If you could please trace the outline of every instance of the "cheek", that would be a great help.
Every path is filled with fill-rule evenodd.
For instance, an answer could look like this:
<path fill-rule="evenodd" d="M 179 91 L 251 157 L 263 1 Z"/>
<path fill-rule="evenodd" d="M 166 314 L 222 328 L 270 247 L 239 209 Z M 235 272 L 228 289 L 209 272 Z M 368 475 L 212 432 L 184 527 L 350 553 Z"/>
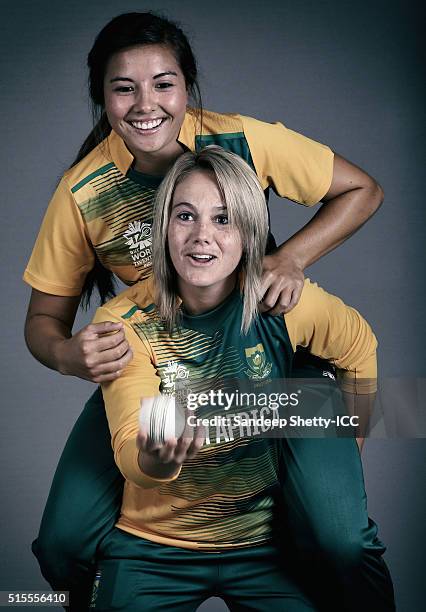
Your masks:
<path fill-rule="evenodd" d="M 184 116 L 185 114 L 188 102 L 188 96 L 185 90 L 177 92 L 174 96 L 169 99 L 169 103 L 168 105 L 170 110 L 174 112 L 172 113 L 177 116 Z"/>
<path fill-rule="evenodd" d="M 242 257 L 242 244 L 239 232 L 232 232 L 227 235 L 223 237 L 222 244 L 222 248 L 228 259 L 230 261 L 237 265 Z"/>
<path fill-rule="evenodd" d="M 116 108 L 115 107 L 111 100 L 107 97 L 105 97 L 105 111 L 109 121 L 112 124 L 116 118 L 117 114 Z"/>
<path fill-rule="evenodd" d="M 118 99 L 114 97 L 107 94 L 105 97 L 105 111 L 110 122 L 113 123 L 123 118 L 127 111 L 128 104 L 124 98 Z"/>
<path fill-rule="evenodd" d="M 178 258 L 179 248 L 179 240 L 178 236 L 179 236 L 178 232 L 173 230 L 171 225 L 168 232 L 167 240 L 168 248 L 171 260 L 175 266 Z"/>

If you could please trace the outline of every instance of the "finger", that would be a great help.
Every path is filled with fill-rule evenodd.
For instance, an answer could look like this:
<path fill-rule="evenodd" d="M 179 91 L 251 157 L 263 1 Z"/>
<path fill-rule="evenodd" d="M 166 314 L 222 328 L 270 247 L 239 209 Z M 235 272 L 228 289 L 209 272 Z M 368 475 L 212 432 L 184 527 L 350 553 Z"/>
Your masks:
<path fill-rule="evenodd" d="M 272 271 L 267 270 L 263 272 L 261 279 L 261 295 L 265 295 L 274 282 L 275 276 Z"/>
<path fill-rule="evenodd" d="M 274 305 L 270 310 L 269 314 L 273 315 L 277 315 L 282 314 L 286 311 L 291 300 L 293 290 L 291 287 L 287 287 L 280 292 Z"/>
<path fill-rule="evenodd" d="M 291 311 L 298 303 L 300 299 L 302 293 L 303 287 L 303 283 L 301 283 L 300 287 L 298 286 L 294 288 L 288 305 L 284 313 L 287 313 Z"/>
<path fill-rule="evenodd" d="M 262 302 L 261 301 L 258 305 L 258 311 L 261 313 L 267 312 L 270 309 Z"/>
<path fill-rule="evenodd" d="M 129 350 L 129 346 L 128 341 L 124 340 L 116 346 L 110 349 L 105 350 L 96 353 L 96 359 L 98 364 L 100 365 L 104 363 L 112 363 L 117 361 L 123 357 Z"/>
<path fill-rule="evenodd" d="M 146 443 L 146 452 L 151 455 L 158 459 L 159 453 L 162 450 L 163 446 L 162 444 L 156 441 L 149 437 L 149 435 L 148 435 Z"/>
<path fill-rule="evenodd" d="M 92 358 L 88 358 L 86 361 L 86 365 L 89 369 L 92 376 L 102 376 L 121 371 L 126 367 L 133 357 L 133 351 L 129 348 L 124 355 L 118 359 L 105 363 L 99 363 L 99 355 Z"/>
<path fill-rule="evenodd" d="M 80 351 L 85 359 L 84 363 L 88 367 L 92 367 L 98 363 L 97 353 L 101 353 L 108 349 L 117 347 L 124 342 L 127 343 L 124 333 L 122 330 L 111 335 L 100 339 L 96 334 L 89 335 L 89 332 L 83 330 L 73 337 L 73 340 L 78 343 Z"/>
<path fill-rule="evenodd" d="M 98 335 L 94 344 L 97 352 L 100 352 L 114 348 L 121 344 L 123 342 L 127 342 L 123 328 L 113 333 L 105 335 Z"/>
<path fill-rule="evenodd" d="M 81 333 L 85 331 L 91 334 L 97 334 L 95 335 L 110 333 L 118 330 L 123 328 L 123 323 L 119 322 L 105 321 L 106 322 L 95 323 L 91 323 L 81 330 Z"/>
<path fill-rule="evenodd" d="M 275 276 L 271 271 L 264 271 L 262 275 L 261 282 L 261 292 L 262 298 L 258 306 L 260 312 L 267 312 L 270 308 L 269 304 L 266 303 L 265 300 L 274 282 Z"/>
<path fill-rule="evenodd" d="M 191 446 L 193 441 L 191 437 L 187 437 L 183 438 L 182 435 L 177 442 L 176 447 L 174 451 L 174 460 L 178 463 L 183 463 L 187 456 L 188 450 Z"/>
<path fill-rule="evenodd" d="M 87 379 L 88 380 L 95 383 L 100 384 L 113 381 L 117 379 L 122 375 L 122 371 L 120 370 L 118 371 L 109 373 L 109 374 L 102 375 L 98 375 Z"/>
<path fill-rule="evenodd" d="M 193 417 L 197 415 L 197 413 L 189 409 L 187 405 L 185 405 L 184 412 L 184 428 L 178 440 L 185 439 L 193 440 L 195 429 L 195 425 L 189 424 L 192 422 L 189 417 Z"/>
<path fill-rule="evenodd" d="M 90 382 L 100 383 L 113 381 L 121 376 L 126 366 L 131 360 L 133 358 L 133 354 L 130 348 L 127 354 L 125 355 L 113 365 L 109 364 L 105 364 L 100 367 L 101 371 L 95 370 L 93 374 L 86 379 L 92 381 Z"/>
<path fill-rule="evenodd" d="M 192 459 L 197 454 L 204 444 L 206 436 L 206 430 L 204 426 L 198 426 L 195 431 L 195 434 L 192 442 L 188 449 L 187 454 L 187 458 Z"/>
<path fill-rule="evenodd" d="M 192 444 L 196 429 L 192 424 L 191 426 L 188 417 L 192 414 L 186 406 L 185 411 L 184 429 L 182 433 L 178 439 L 175 452 L 175 460 L 180 463 L 183 463 L 187 456 L 188 449 Z"/>
<path fill-rule="evenodd" d="M 261 312 L 269 312 L 273 308 L 274 308 L 277 303 L 279 299 L 280 293 L 282 291 L 282 287 L 272 285 L 264 296 L 260 304 L 262 308 Z"/>
<path fill-rule="evenodd" d="M 175 451 L 177 444 L 177 438 L 171 438 L 166 440 L 164 444 L 158 450 L 158 456 L 161 462 L 165 463 L 169 463 L 174 459 Z"/>
<path fill-rule="evenodd" d="M 142 451 L 146 451 L 146 447 L 148 439 L 148 433 L 145 429 L 141 428 L 138 433 L 137 435 L 136 442 L 137 447 Z"/>
<path fill-rule="evenodd" d="M 142 425 L 139 430 L 136 441 L 137 445 L 142 451 L 148 455 L 155 456 L 156 459 L 158 459 L 158 452 L 162 447 L 163 445 L 155 441 L 151 438 L 147 429 Z"/>

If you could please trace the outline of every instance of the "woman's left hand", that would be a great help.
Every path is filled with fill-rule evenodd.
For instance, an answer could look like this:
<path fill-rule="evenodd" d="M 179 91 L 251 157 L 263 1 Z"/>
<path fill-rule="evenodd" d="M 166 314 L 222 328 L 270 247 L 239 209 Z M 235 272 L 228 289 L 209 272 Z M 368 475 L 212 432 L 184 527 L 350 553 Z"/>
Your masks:
<path fill-rule="evenodd" d="M 263 262 L 262 288 L 263 298 L 259 306 L 260 312 L 267 312 L 272 315 L 276 315 L 290 312 L 298 302 L 304 285 L 304 273 L 302 268 L 291 256 L 279 250 L 272 254 L 265 256 Z"/>

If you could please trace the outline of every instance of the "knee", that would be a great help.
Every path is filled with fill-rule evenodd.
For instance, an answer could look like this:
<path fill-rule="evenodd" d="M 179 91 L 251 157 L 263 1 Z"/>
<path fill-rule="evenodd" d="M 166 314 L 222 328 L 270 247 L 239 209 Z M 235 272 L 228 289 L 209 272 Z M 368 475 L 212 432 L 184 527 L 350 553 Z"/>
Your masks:
<path fill-rule="evenodd" d="M 316 539 L 320 553 L 323 559 L 335 567 L 345 569 L 351 569 L 359 568 L 374 559 L 380 559 L 386 549 L 377 536 L 377 525 L 370 518 L 366 526 L 351 527 L 346 524 L 346 528 L 343 527 L 337 530 L 332 528 L 321 530 Z"/>
<path fill-rule="evenodd" d="M 57 561 L 64 558 L 75 558 L 79 556 L 81 552 L 81 543 L 77 537 L 78 532 L 67 529 L 66 524 L 62 524 L 59 530 L 56 525 L 52 524 L 47 528 L 41 527 L 38 538 L 33 543 L 32 548 L 33 552 L 39 561 L 44 560 L 50 560 Z"/>
<path fill-rule="evenodd" d="M 44 529 L 42 527 L 38 537 L 32 544 L 32 551 L 38 561 L 42 575 L 50 583 L 53 588 L 60 588 L 60 584 L 66 584 L 70 568 L 78 559 L 81 553 L 75 533 L 73 534 L 66 530 Z"/>
<path fill-rule="evenodd" d="M 326 541 L 321 538 L 318 543 L 318 548 L 317 552 L 319 557 L 326 565 L 331 566 L 342 571 L 353 570 L 361 567 L 364 563 L 366 550 L 362 538 L 352 538 L 344 536 L 331 538 Z"/>

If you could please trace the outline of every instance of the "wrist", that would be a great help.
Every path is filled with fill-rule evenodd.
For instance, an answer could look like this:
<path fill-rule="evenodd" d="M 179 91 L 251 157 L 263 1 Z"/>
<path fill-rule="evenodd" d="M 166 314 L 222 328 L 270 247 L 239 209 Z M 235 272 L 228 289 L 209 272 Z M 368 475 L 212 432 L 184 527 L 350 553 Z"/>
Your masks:
<path fill-rule="evenodd" d="M 51 356 L 52 354 L 54 368 L 62 375 L 69 375 L 70 373 L 67 367 L 66 356 L 67 352 L 66 349 L 66 345 L 67 339 L 62 338 L 59 338 L 52 340 L 49 348 Z"/>
<path fill-rule="evenodd" d="M 306 267 L 307 267 L 308 263 L 305 257 L 289 244 L 285 243 L 278 247 L 276 252 L 276 256 L 283 261 L 290 261 L 299 269 L 303 272 Z"/>

